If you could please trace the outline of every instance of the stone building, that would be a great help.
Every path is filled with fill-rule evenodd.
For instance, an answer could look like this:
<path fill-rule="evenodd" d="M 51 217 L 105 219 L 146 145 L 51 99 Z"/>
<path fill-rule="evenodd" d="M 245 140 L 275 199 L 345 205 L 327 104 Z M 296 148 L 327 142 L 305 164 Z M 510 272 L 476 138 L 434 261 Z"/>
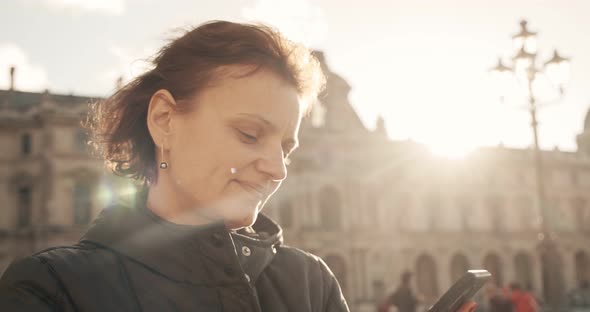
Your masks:
<path fill-rule="evenodd" d="M 330 71 L 322 54 L 318 53 L 328 77 L 327 91 L 302 126 L 300 137 L 301 147 L 293 157 L 288 179 L 267 206 L 266 211 L 284 227 L 286 243 L 312 252 L 324 258 L 338 277 L 353 311 L 371 305 L 397 286 L 400 274 L 405 270 L 415 271 L 415 286 L 431 302 L 468 268 L 486 268 L 492 272 L 497 283 L 503 285 L 511 281 L 517 281 L 543 295 L 543 267 L 538 247 L 540 228 L 531 150 L 499 147 L 479 149 L 461 162 L 435 158 L 422 145 L 409 141 L 392 141 L 386 136 L 384 123 L 381 119 L 373 132 L 365 127 L 348 101 L 349 85 L 343 78 Z M 0 92 L 0 199 L 4 204 L 0 214 L 0 272 L 14 258 L 51 246 L 74 242 L 101 208 L 115 198 L 133 192 L 133 185 L 128 181 L 103 173 L 102 162 L 88 156 L 85 136 L 79 125 L 91 99 L 77 96 L 22 92 L 13 89 Z M 578 137 L 578 152 L 543 151 L 547 199 L 552 214 L 547 223 L 554 232 L 562 264 L 559 268 L 564 291 L 575 286 L 577 281 L 590 277 L 590 111 L 583 132 Z"/>

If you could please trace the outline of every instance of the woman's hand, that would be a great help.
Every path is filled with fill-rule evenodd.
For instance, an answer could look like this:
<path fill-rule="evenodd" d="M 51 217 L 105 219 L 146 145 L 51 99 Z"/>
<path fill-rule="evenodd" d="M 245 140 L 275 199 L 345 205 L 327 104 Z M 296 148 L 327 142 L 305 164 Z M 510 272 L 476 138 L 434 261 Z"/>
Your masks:
<path fill-rule="evenodd" d="M 477 304 L 473 301 L 469 301 L 465 303 L 455 312 L 473 312 L 476 310 Z"/>

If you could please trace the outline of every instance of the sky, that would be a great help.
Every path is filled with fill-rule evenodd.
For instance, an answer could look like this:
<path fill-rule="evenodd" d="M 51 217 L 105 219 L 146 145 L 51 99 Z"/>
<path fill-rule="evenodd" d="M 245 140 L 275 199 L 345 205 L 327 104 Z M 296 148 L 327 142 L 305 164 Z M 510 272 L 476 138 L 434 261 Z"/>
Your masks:
<path fill-rule="evenodd" d="M 572 73 L 563 97 L 559 98 L 556 92 L 545 92 L 538 96 L 541 147 L 547 149 L 576 150 L 575 136 L 582 131 L 584 119 L 590 105 L 590 1 L 582 0 L 370 0 L 356 1 L 334 0 L 223 0 L 216 1 L 143 0 L 4 0 L 0 2 L 0 89 L 8 89 L 8 66 L 17 65 L 15 88 L 21 90 L 96 96 L 107 96 L 113 92 L 118 76 L 128 81 L 150 67 L 146 61 L 168 40 L 180 34 L 182 30 L 212 19 L 222 19 L 240 22 L 259 21 L 273 25 L 292 39 L 324 52 L 330 68 L 348 81 L 351 86 L 350 101 L 367 127 L 373 129 L 378 115 L 384 117 L 390 138 L 397 140 L 412 140 L 424 143 L 437 153 L 448 156 L 459 156 L 479 146 L 502 146 L 522 148 L 532 145 L 532 136 L 525 98 L 516 82 L 511 93 L 500 102 L 496 86 L 488 71 L 501 55 L 508 62 L 513 54 L 512 35 L 518 32 L 520 19 L 527 19 L 531 30 L 538 32 L 539 63 L 549 60 L 554 48 L 571 60 Z M 551 84 L 546 84 L 543 90 L 552 90 Z"/>

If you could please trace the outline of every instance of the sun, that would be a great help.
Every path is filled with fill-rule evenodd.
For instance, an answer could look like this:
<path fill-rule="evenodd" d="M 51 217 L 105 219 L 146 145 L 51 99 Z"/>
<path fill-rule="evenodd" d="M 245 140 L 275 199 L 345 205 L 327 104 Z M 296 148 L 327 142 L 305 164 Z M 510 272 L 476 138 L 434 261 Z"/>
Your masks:
<path fill-rule="evenodd" d="M 476 147 L 466 142 L 446 140 L 440 140 L 435 142 L 427 142 L 426 144 L 430 152 L 435 155 L 439 157 L 450 159 L 464 159 L 469 153 L 473 151 Z"/>

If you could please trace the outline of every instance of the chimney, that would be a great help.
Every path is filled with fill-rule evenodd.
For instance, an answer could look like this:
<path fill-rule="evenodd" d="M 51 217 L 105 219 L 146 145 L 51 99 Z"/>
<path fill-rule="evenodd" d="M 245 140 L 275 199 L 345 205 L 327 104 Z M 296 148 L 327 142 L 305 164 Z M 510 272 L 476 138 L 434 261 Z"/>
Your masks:
<path fill-rule="evenodd" d="M 118 90 L 122 88 L 123 86 L 123 77 L 121 76 L 119 76 L 116 81 L 116 90 Z"/>
<path fill-rule="evenodd" d="M 14 80 L 15 70 L 15 66 L 11 66 L 10 69 L 10 83 L 9 90 L 12 91 L 14 90 Z"/>

